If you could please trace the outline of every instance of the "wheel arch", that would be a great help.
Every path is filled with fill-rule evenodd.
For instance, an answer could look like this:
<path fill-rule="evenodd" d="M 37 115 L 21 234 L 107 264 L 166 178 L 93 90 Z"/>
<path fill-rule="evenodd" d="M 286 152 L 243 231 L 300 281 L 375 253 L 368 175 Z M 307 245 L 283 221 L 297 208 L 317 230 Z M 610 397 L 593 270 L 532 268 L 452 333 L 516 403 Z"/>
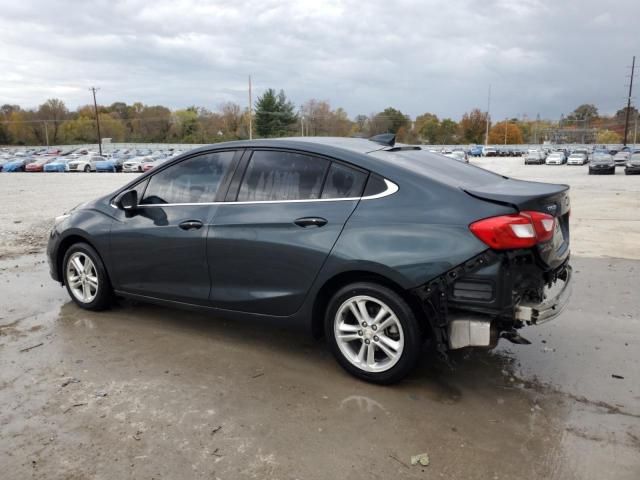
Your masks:
<path fill-rule="evenodd" d="M 56 253 L 56 270 L 61 283 L 64 285 L 65 283 L 63 268 L 62 264 L 66 253 L 74 244 L 81 243 L 85 243 L 92 247 L 99 257 L 109 278 L 110 282 L 110 276 L 104 259 L 99 250 L 94 243 L 85 236 L 79 233 L 72 233 L 61 240 Z"/>
<path fill-rule="evenodd" d="M 350 284 L 360 282 L 369 282 L 384 286 L 390 289 L 399 295 L 409 306 L 418 320 L 424 332 L 426 332 L 427 323 L 417 298 L 395 281 L 384 275 L 370 271 L 362 270 L 353 270 L 339 273 L 326 280 L 319 289 L 314 299 L 311 314 L 311 330 L 314 337 L 319 338 L 324 336 L 324 318 L 326 309 L 329 301 L 334 294 L 343 287 Z"/>

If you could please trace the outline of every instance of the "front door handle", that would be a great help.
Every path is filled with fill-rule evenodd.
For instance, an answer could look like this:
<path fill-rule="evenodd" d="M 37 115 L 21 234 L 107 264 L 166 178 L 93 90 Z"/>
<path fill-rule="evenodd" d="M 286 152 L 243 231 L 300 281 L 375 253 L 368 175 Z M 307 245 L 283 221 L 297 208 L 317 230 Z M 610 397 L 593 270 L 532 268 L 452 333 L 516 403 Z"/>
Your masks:
<path fill-rule="evenodd" d="M 304 217 L 295 220 L 294 223 L 299 226 L 304 228 L 311 227 L 321 227 L 327 224 L 327 220 L 321 217 Z"/>
<path fill-rule="evenodd" d="M 187 221 L 180 222 L 179 227 L 184 230 L 195 230 L 200 229 L 203 225 L 202 221 L 196 220 L 187 220 Z"/>

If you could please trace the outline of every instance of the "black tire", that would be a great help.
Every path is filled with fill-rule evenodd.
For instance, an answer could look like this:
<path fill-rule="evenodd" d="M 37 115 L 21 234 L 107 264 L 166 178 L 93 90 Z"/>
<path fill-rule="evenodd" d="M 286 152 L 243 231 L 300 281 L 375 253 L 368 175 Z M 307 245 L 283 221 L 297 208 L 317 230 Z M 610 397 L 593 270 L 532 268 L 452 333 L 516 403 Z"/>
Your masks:
<path fill-rule="evenodd" d="M 390 384 L 398 382 L 407 376 L 415 366 L 421 352 L 423 340 L 422 331 L 413 311 L 404 299 L 393 290 L 375 283 L 365 282 L 359 282 L 345 286 L 333 295 L 327 306 L 324 325 L 328 342 L 332 352 L 339 364 L 348 372 L 357 377 L 366 381 L 378 384 Z M 401 325 L 404 338 L 404 344 L 400 357 L 393 366 L 386 370 L 377 372 L 366 371 L 353 364 L 342 352 L 335 337 L 334 324 L 339 309 L 347 300 L 357 296 L 366 296 L 381 301 L 392 310 Z"/>
<path fill-rule="evenodd" d="M 87 165 L 86 167 L 85 165 L 84 172 L 86 173 L 90 173 L 91 169 L 89 165 Z"/>
<path fill-rule="evenodd" d="M 108 274 L 100 257 L 93 247 L 86 243 L 81 242 L 72 245 L 65 253 L 62 264 L 62 276 L 64 283 L 71 298 L 78 306 L 84 309 L 95 311 L 99 311 L 109 308 L 112 302 L 113 294 Z M 73 292 L 70 285 L 68 271 L 68 266 L 70 259 L 77 253 L 81 253 L 89 257 L 95 267 L 95 272 L 97 273 L 98 285 L 95 297 L 90 301 L 84 302 L 77 298 Z"/>

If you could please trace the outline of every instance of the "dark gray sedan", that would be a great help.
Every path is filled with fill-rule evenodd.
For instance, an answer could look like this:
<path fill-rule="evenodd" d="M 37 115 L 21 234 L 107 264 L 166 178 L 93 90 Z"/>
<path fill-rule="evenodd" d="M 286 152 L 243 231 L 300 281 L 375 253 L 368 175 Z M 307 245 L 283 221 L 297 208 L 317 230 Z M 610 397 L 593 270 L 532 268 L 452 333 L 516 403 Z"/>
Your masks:
<path fill-rule="evenodd" d="M 56 219 L 47 248 L 52 277 L 66 286 L 73 301 L 82 308 L 97 310 L 107 308 L 115 295 L 169 305 L 203 308 L 223 317 L 291 320 L 326 338 L 340 365 L 356 376 L 376 383 L 391 383 L 404 377 L 416 363 L 425 341 L 447 361 L 449 350 L 468 347 L 493 348 L 500 337 L 519 343 L 528 342 L 516 332 L 525 325 L 538 324 L 558 316 L 566 303 L 570 292 L 568 187 L 510 179 L 415 147 L 396 145 L 392 134 L 366 139 L 320 138 L 244 141 L 219 144 L 190 151 L 157 167 L 112 194 L 80 206 Z"/>

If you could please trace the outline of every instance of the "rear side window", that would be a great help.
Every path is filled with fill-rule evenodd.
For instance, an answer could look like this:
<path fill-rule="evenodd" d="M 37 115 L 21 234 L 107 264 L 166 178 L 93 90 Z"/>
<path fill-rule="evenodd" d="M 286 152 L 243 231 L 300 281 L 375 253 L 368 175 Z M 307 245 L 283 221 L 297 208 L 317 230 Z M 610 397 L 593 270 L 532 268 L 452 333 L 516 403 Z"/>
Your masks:
<path fill-rule="evenodd" d="M 362 193 L 367 176 L 364 172 L 336 163 L 332 163 L 325 182 L 321 198 L 325 199 L 340 198 L 351 198 L 360 197 Z"/>
<path fill-rule="evenodd" d="M 326 159 L 290 152 L 266 151 L 254 151 L 241 184 L 237 201 L 270 201 L 318 199 L 330 162 Z"/>
<path fill-rule="evenodd" d="M 141 204 L 169 204 L 192 203 L 203 203 L 214 202 L 217 190 L 230 168 L 235 151 L 226 151 L 206 154 L 190 158 L 157 173 L 151 177 Z"/>

